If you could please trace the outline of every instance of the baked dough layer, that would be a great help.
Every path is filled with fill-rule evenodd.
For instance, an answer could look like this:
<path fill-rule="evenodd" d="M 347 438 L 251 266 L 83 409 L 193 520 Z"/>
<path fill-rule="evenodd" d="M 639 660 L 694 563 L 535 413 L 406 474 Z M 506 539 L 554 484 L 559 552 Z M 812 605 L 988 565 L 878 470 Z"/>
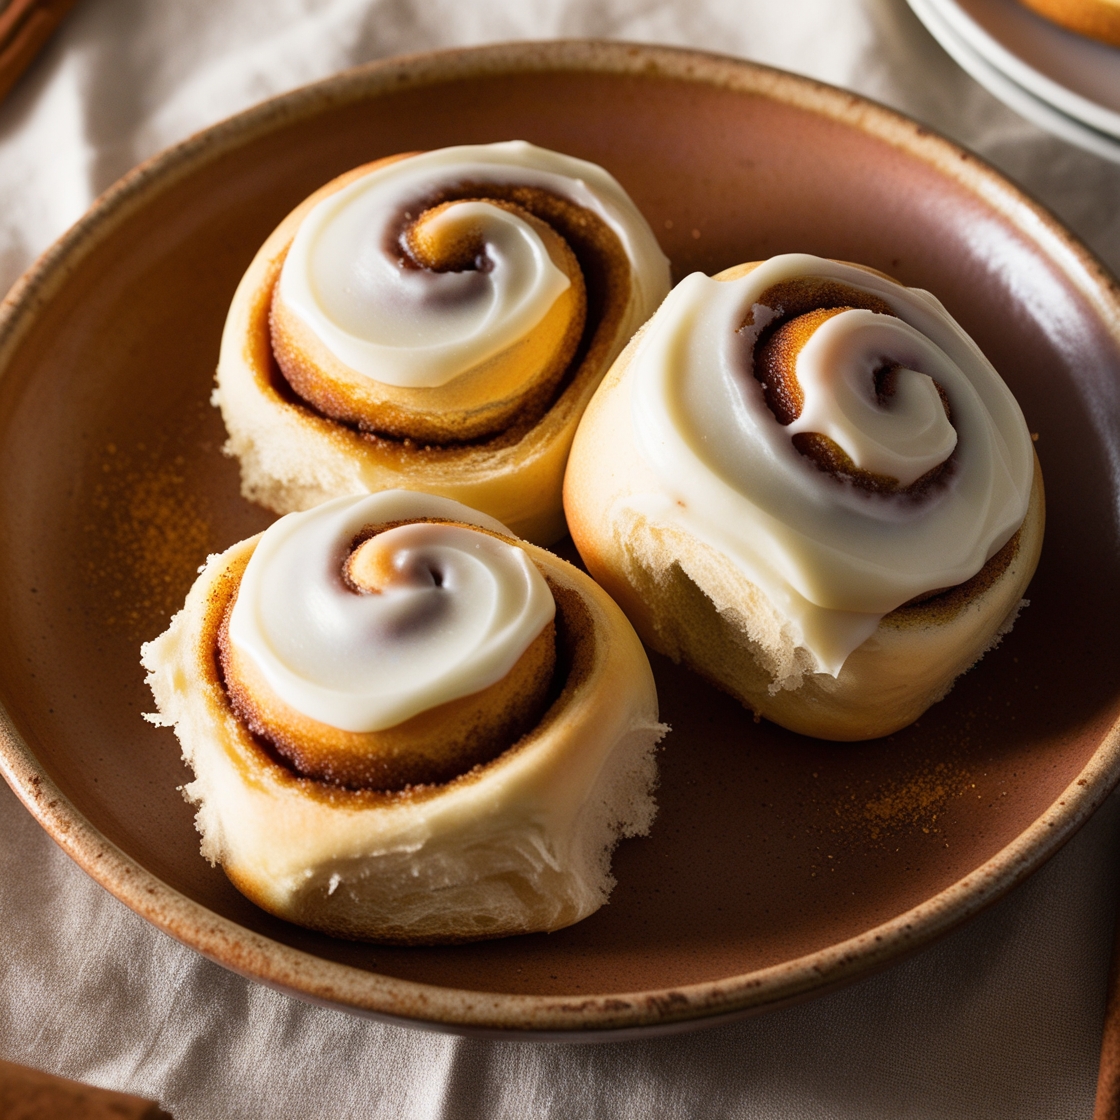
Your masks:
<path fill-rule="evenodd" d="M 574 362 L 556 388 L 557 396 L 529 427 L 514 425 L 496 436 L 464 443 L 426 443 L 407 438 L 386 438 L 330 418 L 299 398 L 282 376 L 273 354 L 269 323 L 274 291 L 287 254 L 302 220 L 318 203 L 373 170 L 406 157 L 394 156 L 354 169 L 315 192 L 284 219 L 259 250 L 236 291 L 225 323 L 213 402 L 220 408 L 229 436 L 226 451 L 240 459 L 243 496 L 279 513 L 308 509 L 331 497 L 403 487 L 439 494 L 494 516 L 520 537 L 549 545 L 566 534 L 561 495 L 564 468 L 579 418 L 611 362 L 668 290 L 668 271 L 637 283 L 621 244 L 605 223 L 587 220 L 583 234 L 589 239 L 580 264 L 594 256 L 594 279 L 584 267 L 589 299 L 588 324 Z M 516 204 L 520 197 L 515 188 L 508 193 Z"/>
<path fill-rule="evenodd" d="M 565 508 L 572 536 L 589 571 L 622 608 L 648 646 L 692 668 L 757 713 L 793 731 L 825 739 L 858 740 L 885 736 L 911 723 L 952 688 L 952 684 L 1011 628 L 1040 555 L 1045 519 L 1044 491 L 1037 456 L 1026 518 L 1018 533 L 969 582 L 885 615 L 872 635 L 848 655 L 837 677 L 817 671 L 814 657 L 799 643 L 781 609 L 722 552 L 679 528 L 655 523 L 635 508 L 632 496 L 660 492 L 661 483 L 637 445 L 633 423 L 631 361 L 641 341 L 640 331 L 611 369 L 586 412 L 576 438 L 565 481 Z M 741 276 L 752 266 L 739 266 L 718 278 Z"/>
<path fill-rule="evenodd" d="M 259 537 L 211 557 L 167 631 L 141 651 L 159 713 L 149 717 L 157 725 L 174 727 L 196 777 L 183 792 L 197 806 L 203 856 L 222 865 L 234 885 L 254 902 L 275 915 L 337 936 L 411 944 L 464 941 L 560 928 L 584 918 L 604 903 L 614 885 L 609 858 L 618 838 L 646 834 L 654 817 L 655 746 L 667 729 L 658 720 L 656 691 L 646 656 L 630 624 L 606 594 L 576 568 L 540 549 L 522 544 L 547 579 L 556 599 L 561 688 L 535 729 L 497 758 L 442 785 L 414 786 L 394 793 L 345 789 L 297 776 L 249 732 L 230 706 L 216 652 L 221 621 Z"/>

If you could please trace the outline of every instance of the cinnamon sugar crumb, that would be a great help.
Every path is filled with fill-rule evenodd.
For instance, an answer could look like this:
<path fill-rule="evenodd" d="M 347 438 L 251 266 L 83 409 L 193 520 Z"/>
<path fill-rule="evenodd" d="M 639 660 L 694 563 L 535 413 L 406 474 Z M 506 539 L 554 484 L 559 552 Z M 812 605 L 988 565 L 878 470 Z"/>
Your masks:
<path fill-rule="evenodd" d="M 109 629 L 124 630 L 139 637 L 151 637 L 180 607 L 211 547 L 211 526 L 202 503 L 189 486 L 183 456 L 163 461 L 158 452 L 139 444 L 134 452 L 124 452 L 113 444 L 106 445 L 91 498 L 94 515 L 85 526 L 87 579 L 98 595 L 105 614 L 95 621 Z"/>
<path fill-rule="evenodd" d="M 903 827 L 920 827 L 924 833 L 937 833 L 936 823 L 939 815 L 952 799 L 962 795 L 973 786 L 969 774 L 946 762 L 940 762 L 919 771 L 905 781 L 890 784 L 884 787 L 873 797 L 865 802 L 859 815 L 863 823 L 869 826 L 869 835 L 873 840 Z"/>

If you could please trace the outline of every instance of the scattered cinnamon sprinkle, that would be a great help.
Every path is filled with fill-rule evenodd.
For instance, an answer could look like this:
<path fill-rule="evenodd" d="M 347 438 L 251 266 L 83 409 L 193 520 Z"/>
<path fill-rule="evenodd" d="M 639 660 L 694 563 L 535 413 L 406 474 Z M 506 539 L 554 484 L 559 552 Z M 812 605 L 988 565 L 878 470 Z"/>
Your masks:
<path fill-rule="evenodd" d="M 201 500 L 188 485 L 185 460 L 181 455 L 169 460 L 160 455 L 160 449 L 139 444 L 132 452 L 107 444 L 100 465 L 100 480 L 93 486 L 91 520 L 85 525 L 88 580 L 104 599 L 105 614 L 97 623 L 142 638 L 152 638 L 181 606 L 187 592 L 209 552 L 214 551 L 209 518 Z"/>
<path fill-rule="evenodd" d="M 829 860 L 854 848 L 862 849 L 886 847 L 892 849 L 901 835 L 920 833 L 941 846 L 948 846 L 949 839 L 943 830 L 956 800 L 968 796 L 979 796 L 977 782 L 987 787 L 986 775 L 967 770 L 949 757 L 935 761 L 928 759 L 917 762 L 908 776 L 882 782 L 869 778 L 857 779 L 838 788 L 827 780 L 819 782 L 820 775 L 814 773 L 809 801 L 816 809 L 816 830 L 822 842 L 821 852 L 832 850 Z M 815 875 L 822 865 L 815 863 L 811 869 Z"/>
<path fill-rule="evenodd" d="M 906 781 L 888 784 L 863 803 L 858 815 L 859 820 L 868 826 L 869 837 L 874 840 L 904 827 L 920 827 L 924 833 L 937 832 L 936 821 L 951 800 L 962 795 L 973 786 L 970 775 L 948 762 L 940 761 L 917 772 Z"/>

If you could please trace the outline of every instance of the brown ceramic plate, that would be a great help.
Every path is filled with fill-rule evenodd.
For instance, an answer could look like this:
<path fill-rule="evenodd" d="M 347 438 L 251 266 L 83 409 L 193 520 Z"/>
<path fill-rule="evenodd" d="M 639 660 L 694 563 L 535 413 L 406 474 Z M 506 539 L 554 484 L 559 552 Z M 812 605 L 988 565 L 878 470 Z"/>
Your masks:
<path fill-rule="evenodd" d="M 979 161 L 909 121 L 850 94 L 739 61 L 668 50 L 591 42 L 502 46 L 375 64 L 270 102 L 201 134 L 134 171 L 102 198 L 9 295 L 0 322 L 0 743 L 6 777 L 55 840 L 104 886 L 157 926 L 226 966 L 300 996 L 363 1013 L 472 1033 L 618 1037 L 770 1008 L 858 976 L 930 941 L 1020 881 L 1078 828 L 1116 781 L 1120 764 L 1120 551 L 1116 518 L 1120 487 L 1120 300 L 1111 278 L 1057 222 Z M 660 236 L 678 277 L 794 249 L 867 263 L 938 294 L 1005 375 L 1037 432 L 1050 505 L 1046 547 L 1027 609 L 1010 637 L 913 728 L 882 741 L 850 746 L 811 741 L 753 721 L 735 703 L 661 660 L 655 660 L 664 718 L 675 727 L 662 753 L 661 813 L 651 838 L 623 843 L 614 858 L 618 885 L 608 907 L 566 931 L 453 948 L 392 949 L 337 941 L 290 926 L 253 907 L 200 857 L 190 809 L 176 790 L 188 778 L 174 736 L 140 721 L 151 704 L 137 660 L 139 642 L 163 629 L 205 555 L 264 527 L 270 517 L 239 499 L 236 464 L 222 457 L 223 427 L 207 402 L 225 310 L 241 273 L 272 226 L 309 191 L 350 166 L 397 151 L 518 137 L 601 163 L 623 181 Z"/>

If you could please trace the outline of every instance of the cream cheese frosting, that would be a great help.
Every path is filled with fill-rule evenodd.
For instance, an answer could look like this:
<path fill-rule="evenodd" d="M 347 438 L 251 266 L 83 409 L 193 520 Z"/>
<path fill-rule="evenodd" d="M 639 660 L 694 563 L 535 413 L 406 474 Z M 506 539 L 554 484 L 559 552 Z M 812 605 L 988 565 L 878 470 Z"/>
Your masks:
<path fill-rule="evenodd" d="M 657 285 L 668 278 L 668 264 L 643 217 L 616 180 L 599 166 L 515 140 L 496 144 L 452 147 L 424 153 L 383 165 L 319 202 L 301 223 L 278 281 L 281 299 L 340 361 L 356 372 L 388 385 L 413 388 L 442 386 L 516 343 L 538 324 L 571 282 L 553 263 L 538 233 L 521 216 L 482 201 L 457 201 L 433 219 L 447 235 L 459 230 L 481 240 L 482 268 L 442 272 L 401 266 L 397 231 L 402 219 L 417 218 L 442 187 L 511 183 L 550 191 L 593 212 L 617 235 L 632 266 L 632 279 L 645 302 L 657 301 Z"/>
<path fill-rule="evenodd" d="M 276 521 L 262 536 L 246 568 L 229 621 L 229 639 L 240 654 L 250 660 L 278 698 L 303 715 L 344 731 L 367 732 L 393 727 L 420 712 L 479 691 L 502 679 L 554 616 L 556 604 L 544 579 L 522 548 L 465 526 L 474 524 L 509 537 L 509 531 L 498 522 L 447 499 L 404 491 L 388 491 L 373 495 L 341 498 Z M 376 547 L 385 577 L 378 592 L 359 591 L 343 577 L 346 562 L 364 528 L 406 520 L 414 522 L 385 529 L 362 547 Z M 466 523 L 415 522 L 418 517 Z"/>
<path fill-rule="evenodd" d="M 849 309 L 820 325 L 799 353 L 795 369 L 805 399 L 800 416 L 785 428 L 789 434 L 818 433 L 831 437 L 861 470 L 896 479 L 905 488 L 948 459 L 957 444 L 957 433 L 949 421 L 933 376 L 901 366 L 894 369 L 894 390 L 889 408 L 883 407 L 869 390 L 875 370 L 882 365 L 884 355 L 919 354 L 924 368 L 939 369 L 939 355 L 921 334 L 904 322 L 863 309 Z"/>
<path fill-rule="evenodd" d="M 787 617 L 821 671 L 837 676 L 848 655 L 874 631 L 883 615 L 921 593 L 956 585 L 972 577 L 1015 532 L 1025 518 L 1033 476 L 1032 442 L 1019 406 L 994 368 L 934 296 L 853 266 L 799 254 L 776 257 L 736 279 L 721 281 L 694 273 L 677 286 L 648 325 L 633 356 L 632 418 L 637 446 L 661 485 L 658 493 L 634 493 L 621 501 L 652 523 L 683 530 L 725 554 Z M 753 344 L 776 312 L 758 302 L 768 288 L 798 277 L 824 277 L 881 297 L 897 316 L 850 309 L 822 323 L 802 349 L 795 368 L 806 398 L 802 414 L 784 427 L 770 410 L 752 367 Z M 860 468 L 896 477 L 905 486 L 949 458 L 943 479 L 920 495 L 870 493 L 822 471 L 790 442 L 799 430 L 828 434 Z M 896 392 L 886 404 L 876 400 L 872 376 L 886 364 L 897 369 Z M 942 406 L 937 384 L 948 397 L 949 419 Z"/>

